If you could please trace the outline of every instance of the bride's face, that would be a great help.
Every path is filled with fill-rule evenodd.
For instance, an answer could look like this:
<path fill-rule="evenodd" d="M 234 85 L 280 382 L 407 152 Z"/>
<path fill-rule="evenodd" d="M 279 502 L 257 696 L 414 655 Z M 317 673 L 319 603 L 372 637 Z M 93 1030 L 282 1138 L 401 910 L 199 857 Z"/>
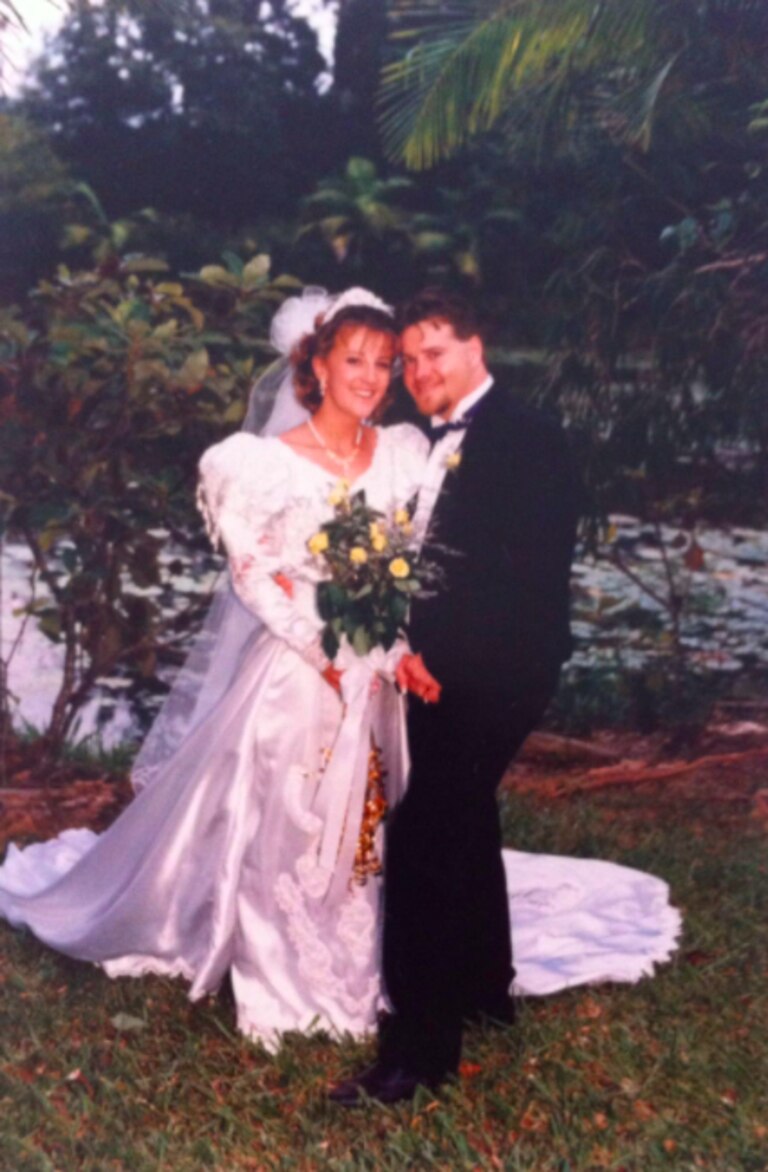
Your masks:
<path fill-rule="evenodd" d="M 361 420 L 372 416 L 382 401 L 389 386 L 395 354 L 394 336 L 358 325 L 352 325 L 340 330 L 329 353 L 323 357 L 315 357 L 312 368 L 325 389 L 324 404 L 341 413 Z"/>

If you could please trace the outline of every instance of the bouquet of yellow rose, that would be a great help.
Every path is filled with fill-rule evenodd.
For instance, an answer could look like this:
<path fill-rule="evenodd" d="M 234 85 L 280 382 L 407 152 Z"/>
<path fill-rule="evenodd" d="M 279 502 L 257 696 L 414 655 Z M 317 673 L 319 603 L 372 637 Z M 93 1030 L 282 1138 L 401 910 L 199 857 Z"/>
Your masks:
<path fill-rule="evenodd" d="M 317 584 L 317 609 L 325 625 L 321 636 L 323 649 L 329 660 L 334 660 L 344 637 L 357 655 L 364 656 L 377 645 L 388 651 L 402 632 L 410 598 L 421 589 L 425 566 L 418 567 L 417 553 L 413 545 L 411 519 L 407 509 L 397 509 L 390 517 L 368 505 L 363 490 L 350 495 L 347 484 L 341 481 L 329 498 L 335 513 L 307 542 L 310 553 L 321 561 L 329 576 Z"/>

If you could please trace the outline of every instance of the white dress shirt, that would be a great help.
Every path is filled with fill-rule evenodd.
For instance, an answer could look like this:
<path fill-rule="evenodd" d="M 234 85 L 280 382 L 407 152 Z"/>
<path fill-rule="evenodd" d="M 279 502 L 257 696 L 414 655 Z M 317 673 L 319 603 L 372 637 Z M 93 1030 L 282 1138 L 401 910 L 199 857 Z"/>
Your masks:
<path fill-rule="evenodd" d="M 442 488 L 446 476 L 455 470 L 460 460 L 460 451 L 467 429 L 456 429 L 448 432 L 434 444 L 430 453 L 419 492 L 416 509 L 413 519 L 414 531 L 420 545 L 424 540 L 436 502 Z M 447 422 L 458 422 L 490 390 L 494 379 L 489 375 L 475 390 L 460 400 L 448 421 L 437 415 L 430 418 L 431 426 L 438 427 Z"/>

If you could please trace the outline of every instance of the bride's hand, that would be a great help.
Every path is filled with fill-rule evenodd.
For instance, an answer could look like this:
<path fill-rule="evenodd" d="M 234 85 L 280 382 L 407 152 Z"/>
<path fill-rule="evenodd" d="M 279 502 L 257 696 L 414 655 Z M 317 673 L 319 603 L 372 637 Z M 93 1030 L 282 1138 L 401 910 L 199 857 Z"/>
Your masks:
<path fill-rule="evenodd" d="M 342 695 L 341 688 L 341 680 L 343 672 L 330 663 L 321 673 L 323 678 L 337 693 L 340 697 Z"/>
<path fill-rule="evenodd" d="M 442 688 L 440 684 L 427 668 L 420 654 L 407 654 L 402 657 L 395 670 L 395 675 L 398 686 L 404 691 L 411 691 L 426 703 L 434 703 L 439 701 Z"/>

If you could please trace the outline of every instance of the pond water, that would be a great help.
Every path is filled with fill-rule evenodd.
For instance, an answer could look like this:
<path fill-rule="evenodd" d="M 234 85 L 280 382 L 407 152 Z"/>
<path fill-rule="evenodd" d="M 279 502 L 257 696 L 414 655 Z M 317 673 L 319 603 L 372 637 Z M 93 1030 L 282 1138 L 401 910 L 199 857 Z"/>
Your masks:
<path fill-rule="evenodd" d="M 581 554 L 575 563 L 573 577 L 575 653 L 568 669 L 600 668 L 636 670 L 670 651 L 670 591 L 680 599 L 678 637 L 694 670 L 730 673 L 768 666 L 768 532 L 743 528 L 656 529 L 628 516 L 613 516 L 595 557 Z M 62 650 L 20 613 L 29 596 L 29 560 L 24 546 L 7 543 L 3 554 L 0 605 L 0 642 L 3 658 L 10 655 L 9 680 L 16 720 L 43 729 L 50 714 L 61 671 Z M 75 739 L 91 736 L 100 725 L 99 737 L 107 748 L 130 736 L 134 725 L 127 704 L 119 698 L 118 680 L 109 680 L 109 695 L 94 696 L 82 713 Z M 213 575 L 209 573 L 174 580 L 180 598 L 210 591 Z"/>

